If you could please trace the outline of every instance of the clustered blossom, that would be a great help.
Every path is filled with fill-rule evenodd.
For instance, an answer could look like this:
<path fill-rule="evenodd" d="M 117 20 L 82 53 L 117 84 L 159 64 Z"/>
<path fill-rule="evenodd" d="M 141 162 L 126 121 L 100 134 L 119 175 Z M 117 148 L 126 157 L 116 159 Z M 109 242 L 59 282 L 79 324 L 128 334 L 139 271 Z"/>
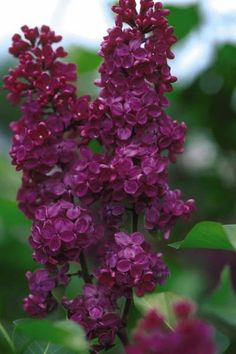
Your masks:
<path fill-rule="evenodd" d="M 109 288 L 98 285 L 86 284 L 83 290 L 83 294 L 78 296 L 73 300 L 64 300 L 63 304 L 68 311 L 69 318 L 83 326 L 86 331 L 88 339 L 91 339 L 97 337 L 100 344 L 106 348 L 113 343 L 115 337 L 121 325 L 120 317 L 115 313 L 116 305 L 114 295 L 109 289 Z"/>
<path fill-rule="evenodd" d="M 127 347 L 126 352 L 128 354 L 197 354 L 216 354 L 216 349 L 214 343 L 214 337 L 213 328 L 195 316 L 194 316 L 192 304 L 186 301 L 182 301 L 175 304 L 173 309 L 177 322 L 175 328 L 171 330 L 165 323 L 165 318 L 154 310 L 150 310 L 143 319 L 140 320 L 134 332 L 133 336 L 134 344 Z"/>
<path fill-rule="evenodd" d="M 194 208 L 193 199 L 185 202 L 180 199 L 182 193 L 178 190 L 171 191 L 168 181 L 168 166 L 170 162 L 175 162 L 177 154 L 182 153 L 186 129 L 186 125 L 173 120 L 166 114 L 165 109 L 168 104 L 164 94 L 172 89 L 171 84 L 177 79 L 171 75 L 167 60 L 174 58 L 170 47 L 176 40 L 172 29 L 168 24 L 166 17 L 169 11 L 162 8 L 162 3 L 144 0 L 140 2 L 140 12 L 136 11 L 136 1 L 122 0 L 112 9 L 117 15 L 115 28 L 109 30 L 101 46 L 100 54 L 103 58 L 103 62 L 99 70 L 101 77 L 96 83 L 101 89 L 99 96 L 91 105 L 91 114 L 89 118 L 89 123 L 81 127 L 81 134 L 92 139 L 98 139 L 110 158 L 107 165 L 114 173 L 105 189 L 106 197 L 119 202 L 127 199 L 134 208 L 137 214 L 145 214 L 146 228 L 162 230 L 167 238 L 171 229 L 177 218 L 181 217 L 188 218 Z M 125 22 L 129 27 L 124 27 Z"/>
<path fill-rule="evenodd" d="M 140 233 L 136 232 L 130 235 L 124 232 L 115 233 L 115 243 L 110 245 L 108 243 L 103 263 L 98 275 L 99 283 L 106 285 L 115 293 L 129 296 L 130 292 L 133 288 L 138 296 L 142 296 L 146 293 L 154 290 L 157 284 L 162 284 L 168 275 L 168 270 L 161 258 L 161 254 L 150 251 L 150 245 L 144 240 L 144 236 Z"/>
<path fill-rule="evenodd" d="M 21 104 L 22 117 L 19 121 L 11 123 L 11 128 L 14 134 L 10 154 L 16 169 L 23 171 L 22 186 L 19 191 L 18 196 L 19 206 L 28 217 L 34 219 L 34 211 L 41 205 L 56 199 L 57 193 L 47 192 L 46 186 L 50 187 L 49 182 L 57 184 L 57 173 L 65 171 L 77 156 L 76 150 L 81 142 L 75 132 L 78 121 L 86 118 L 89 102 L 89 96 L 76 97 L 76 87 L 72 82 L 76 80 L 76 64 L 63 63 L 60 59 L 67 55 L 62 46 L 54 49 L 54 44 L 59 42 L 62 37 L 57 35 L 47 26 L 31 29 L 26 26 L 22 26 L 24 38 L 17 34 L 13 36 L 13 42 L 9 52 L 19 60 L 19 64 L 15 69 L 11 69 L 4 80 L 5 88 L 9 90 L 8 98 L 14 104 Z M 55 176 L 55 182 L 52 181 Z"/>
<path fill-rule="evenodd" d="M 93 220 L 89 212 L 78 205 L 74 205 L 73 203 L 62 200 L 47 206 L 39 207 L 35 213 L 35 220 L 32 229 L 32 234 L 30 238 L 30 243 L 34 251 L 33 258 L 38 262 L 44 264 L 52 264 L 50 265 L 64 264 L 70 261 L 79 261 L 79 257 L 81 250 L 86 248 L 97 241 L 102 235 L 101 228 L 93 224 Z"/>
<path fill-rule="evenodd" d="M 10 154 L 16 169 L 22 171 L 22 184 L 17 196 L 20 208 L 33 223 L 30 239 L 34 260 L 46 268 L 27 274 L 31 294 L 24 299 L 24 309 L 32 316 L 43 317 L 55 308 L 57 301 L 53 295 L 53 289 L 59 286 L 66 287 L 72 275 L 82 277 L 86 284 L 82 293 L 74 299 L 63 298 L 62 304 L 68 311 L 69 317 L 84 326 L 88 339 L 96 338 L 98 351 L 112 346 L 115 336 L 124 337 L 123 330 L 126 325 L 127 309 L 132 297 L 133 289 L 139 297 L 155 289 L 156 285 L 161 285 L 169 275 L 161 254 L 153 250 L 146 237 L 149 231 L 160 231 L 165 239 L 169 237 L 172 227 L 179 218 L 188 218 L 194 209 L 194 200 L 182 201 L 180 190 L 171 190 L 168 179 L 169 164 L 175 162 L 177 154 L 182 153 L 186 128 L 185 124 L 173 120 L 165 111 L 168 102 L 164 93 L 171 91 L 175 77 L 171 75 L 168 60 L 174 58 L 171 48 L 176 39 L 166 17 L 170 11 L 163 9 L 161 3 L 150 0 L 141 0 L 138 12 L 135 0 L 120 0 L 118 5 L 113 7 L 116 17 L 115 27 L 109 30 L 102 43 L 100 52 L 103 62 L 99 69 L 100 79 L 95 83 L 101 88 L 98 97 L 92 101 L 89 96 L 76 97 L 76 65 L 62 61 L 67 54 L 62 47 L 56 47 L 61 38 L 45 25 L 40 28 L 22 27 L 23 36 L 14 34 L 10 53 L 18 59 L 19 63 L 4 79 L 5 87 L 9 91 L 8 98 L 14 104 L 20 104 L 22 115 L 20 120 L 11 124 L 13 139 Z M 120 316 L 118 302 L 121 297 L 125 299 L 125 312 Z M 91 263 L 97 264 L 90 275 L 87 268 L 86 257 L 91 259 Z M 94 140 L 101 146 L 101 152 L 95 153 L 92 148 Z M 78 264 L 79 270 L 70 274 L 70 263 Z M 131 232 L 126 232 L 128 219 L 133 219 Z M 138 225 L 142 225 L 143 233 L 138 232 Z"/>
<path fill-rule="evenodd" d="M 39 269 L 34 272 L 27 272 L 26 275 L 29 285 L 30 293 L 28 297 L 24 299 L 23 307 L 31 316 L 40 317 L 44 317 L 51 312 L 57 307 L 57 303 L 55 298 L 53 297 L 52 292 L 53 289 L 59 286 L 63 286 L 67 284 L 69 280 L 66 274 L 68 267 L 62 267 L 59 271 L 55 271 L 55 269 L 51 272 L 47 269 Z"/>

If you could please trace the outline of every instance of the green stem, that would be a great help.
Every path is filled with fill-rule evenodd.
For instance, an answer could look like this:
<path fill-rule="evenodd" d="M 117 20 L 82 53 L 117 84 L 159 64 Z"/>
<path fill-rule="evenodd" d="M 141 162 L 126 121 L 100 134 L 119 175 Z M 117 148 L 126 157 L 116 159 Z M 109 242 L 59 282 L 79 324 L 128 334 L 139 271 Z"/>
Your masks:
<path fill-rule="evenodd" d="M 129 342 L 126 330 L 124 329 L 126 328 L 121 328 L 118 332 L 117 334 L 120 340 L 124 347 L 126 347 L 129 343 Z"/>
<path fill-rule="evenodd" d="M 67 273 L 67 276 L 72 277 L 73 276 L 77 276 L 81 274 L 81 272 L 79 271 L 72 273 Z"/>
<path fill-rule="evenodd" d="M 138 231 L 138 215 L 135 211 L 134 209 L 132 212 L 132 231 L 133 233 Z"/>
<path fill-rule="evenodd" d="M 91 279 L 91 275 L 89 274 L 87 265 L 85 257 L 83 252 L 81 251 L 80 255 L 79 259 L 80 257 L 80 261 L 82 277 L 85 283 L 92 283 Z"/>

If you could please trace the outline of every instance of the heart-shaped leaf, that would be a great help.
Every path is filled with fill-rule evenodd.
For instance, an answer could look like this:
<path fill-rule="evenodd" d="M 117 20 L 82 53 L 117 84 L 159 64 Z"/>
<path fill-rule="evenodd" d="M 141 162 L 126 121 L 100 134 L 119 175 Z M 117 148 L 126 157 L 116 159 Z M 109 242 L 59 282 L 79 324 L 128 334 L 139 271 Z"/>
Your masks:
<path fill-rule="evenodd" d="M 84 332 L 80 326 L 73 322 L 68 320 L 62 321 L 58 321 L 54 322 L 47 320 L 23 319 L 14 322 L 17 330 L 21 331 L 28 336 L 33 340 L 39 340 L 46 341 L 50 343 L 58 344 L 64 347 L 72 350 L 76 353 L 88 353 L 88 349 L 89 345 L 85 338 Z"/>
<path fill-rule="evenodd" d="M 72 354 L 75 352 L 73 351 L 68 350 L 68 348 L 64 348 L 61 346 L 50 343 L 46 343 L 38 341 L 33 341 L 33 342 L 29 344 L 22 354 L 30 354 L 34 353 L 41 354 Z"/>
<path fill-rule="evenodd" d="M 206 222 L 201 222 L 195 225 L 190 232 L 189 232 L 184 240 L 176 243 L 169 244 L 169 246 L 177 249 L 184 248 L 202 248 L 215 249 L 235 251 L 236 249 L 236 225 L 223 225 L 217 222 L 205 221 Z"/>
<path fill-rule="evenodd" d="M 236 295 L 232 287 L 230 276 L 230 271 L 227 266 L 223 271 L 221 275 L 221 280 L 218 287 L 214 293 L 210 297 L 206 299 L 201 307 L 201 311 L 207 315 L 213 318 L 219 319 L 224 322 L 232 326 L 236 326 Z"/>

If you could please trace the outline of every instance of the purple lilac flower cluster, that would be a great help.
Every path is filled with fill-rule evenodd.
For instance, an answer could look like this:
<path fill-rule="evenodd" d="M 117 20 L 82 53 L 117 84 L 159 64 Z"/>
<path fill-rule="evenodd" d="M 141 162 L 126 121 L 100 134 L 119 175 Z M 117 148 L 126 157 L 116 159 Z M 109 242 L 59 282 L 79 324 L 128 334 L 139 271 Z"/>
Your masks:
<path fill-rule="evenodd" d="M 94 225 L 92 217 L 88 210 L 65 200 L 59 200 L 61 201 L 44 206 L 38 208 L 35 213 L 35 219 L 32 230 L 32 234 L 30 238 L 30 243 L 34 251 L 33 257 L 38 263 L 54 265 L 61 264 L 65 264 L 71 261 L 79 262 L 79 257 L 81 250 L 86 248 L 97 241 L 102 235 L 101 228 Z"/>
<path fill-rule="evenodd" d="M 194 209 L 194 200 L 182 201 L 180 190 L 171 190 L 168 181 L 168 167 L 183 150 L 186 125 L 171 119 L 165 112 L 168 102 L 164 94 L 172 89 L 171 84 L 177 79 L 171 75 L 167 61 L 174 57 L 170 47 L 176 40 L 166 18 L 169 12 L 163 8 L 161 3 L 148 0 L 141 0 L 140 11 L 137 10 L 135 0 L 120 0 L 113 10 L 116 14 L 116 26 L 110 29 L 101 46 L 100 54 L 104 60 L 99 70 L 100 78 L 96 83 L 101 89 L 98 97 L 92 101 L 89 96 L 77 97 L 74 82 L 76 78 L 76 65 L 61 61 L 67 54 L 62 47 L 55 47 L 61 39 L 48 27 L 34 28 L 22 27 L 23 36 L 14 34 L 10 53 L 18 59 L 19 63 L 5 78 L 5 88 L 9 90 L 8 98 L 14 104 L 20 104 L 22 114 L 21 119 L 10 126 L 14 135 L 10 154 L 16 169 L 23 171 L 22 184 L 17 197 L 20 208 L 33 222 L 30 244 L 33 249 L 33 259 L 46 268 L 27 274 L 31 294 L 24 300 L 24 308 L 32 316 L 43 317 L 57 306 L 52 290 L 59 286 L 66 287 L 72 276 L 79 276 L 86 282 L 82 293 L 73 300 L 63 298 L 62 303 L 68 311 L 69 317 L 84 326 L 88 339 L 98 338 L 97 348 L 108 349 L 117 335 L 126 343 L 124 331 L 133 291 L 140 297 L 164 282 L 169 273 L 160 253 L 156 253 L 148 242 L 147 235 L 150 230 L 159 231 L 167 238 L 177 219 L 181 217 L 188 218 Z M 89 145 L 95 139 L 101 146 L 102 152 L 95 154 Z M 123 315 L 119 314 L 117 302 L 121 297 L 126 299 Z M 86 258 L 98 266 L 89 274 Z M 72 262 L 78 264 L 79 270 L 72 274 L 69 269 Z M 126 231 L 130 220 L 132 224 L 131 232 Z M 142 234 L 138 232 L 139 226 L 144 230 Z"/>
<path fill-rule="evenodd" d="M 188 302 L 182 301 L 175 304 L 173 308 L 177 323 L 174 329 L 171 329 L 166 325 L 164 317 L 156 312 L 155 310 L 151 310 L 146 314 L 144 318 L 140 320 L 133 334 L 134 344 L 127 347 L 126 352 L 128 354 L 198 354 L 216 354 L 216 349 L 214 343 L 214 337 L 213 328 L 195 316 L 194 315 L 193 306 Z"/>
<path fill-rule="evenodd" d="M 51 191 L 50 184 L 58 184 L 58 174 L 64 174 L 71 162 L 78 157 L 76 151 L 80 143 L 74 127 L 80 119 L 80 113 L 85 112 L 88 105 L 88 96 L 76 98 L 76 86 L 71 82 L 76 80 L 76 65 L 62 62 L 59 58 L 63 58 L 67 55 L 62 46 L 54 49 L 53 45 L 61 40 L 61 36 L 58 36 L 46 26 L 31 29 L 23 25 L 22 30 L 24 38 L 17 34 L 13 36 L 13 42 L 10 51 L 19 61 L 19 65 L 15 68 L 10 70 L 4 80 L 5 88 L 9 90 L 8 98 L 12 103 L 21 105 L 22 116 L 20 120 L 11 124 L 11 128 L 14 134 L 11 151 L 12 163 L 16 166 L 16 170 L 23 170 L 22 186 L 18 194 L 18 199 L 20 207 L 27 216 L 34 219 L 34 212 L 39 205 L 53 201 L 61 194 L 60 187 Z"/>
<path fill-rule="evenodd" d="M 98 274 L 98 278 L 100 283 L 104 284 L 111 289 L 114 293 L 126 295 L 128 297 L 132 288 L 133 288 L 138 296 L 142 296 L 147 292 L 152 292 L 155 288 L 157 283 L 162 284 L 168 275 L 168 270 L 161 258 L 161 254 L 150 251 L 150 245 L 144 240 L 144 236 L 140 233 L 136 232 L 130 235 L 124 232 L 115 233 L 115 242 L 107 245 L 107 249 L 104 256 L 104 260 Z"/>
<path fill-rule="evenodd" d="M 29 313 L 32 316 L 41 317 L 45 317 L 49 313 L 53 311 L 57 306 L 57 300 L 53 297 L 52 292 L 53 289 L 59 286 L 65 286 L 69 280 L 66 274 L 68 267 L 62 267 L 60 270 L 52 269 L 51 272 L 47 269 L 39 269 L 34 272 L 27 272 L 26 275 L 29 284 L 29 288 L 31 292 L 24 300 L 23 306 L 25 311 Z"/>
<path fill-rule="evenodd" d="M 82 128 L 81 134 L 100 141 L 108 157 L 108 167 L 114 172 L 105 189 L 106 199 L 119 202 L 125 200 L 131 204 L 137 214 L 145 214 L 145 225 L 147 229 L 158 229 L 163 231 L 167 238 L 177 218 L 189 216 L 194 208 L 193 200 L 183 202 L 180 198 L 181 194 L 179 190 L 172 191 L 169 186 L 168 179 L 168 166 L 170 162 L 175 162 L 177 154 L 183 152 L 183 146 L 186 129 L 185 123 L 174 121 L 164 112 L 168 102 L 164 94 L 172 89 L 171 84 L 177 79 L 171 75 L 167 60 L 173 58 L 173 54 L 170 49 L 172 44 L 176 41 L 173 30 L 168 24 L 166 16 L 170 12 L 162 8 L 162 3 L 144 0 L 140 2 L 140 12 L 136 8 L 136 2 L 131 0 L 124 0 L 112 9 L 117 15 L 115 28 L 109 30 L 101 46 L 100 54 L 103 58 L 103 62 L 99 70 L 101 77 L 96 83 L 101 89 L 99 96 L 91 105 L 91 113 L 88 124 Z"/>
<path fill-rule="evenodd" d="M 69 318 L 82 325 L 86 331 L 88 339 L 91 339 L 95 337 L 99 337 L 99 343 L 105 347 L 108 348 L 114 340 L 119 328 L 121 327 L 121 318 L 114 312 L 116 308 L 116 298 L 113 293 L 109 288 L 99 285 L 86 284 L 83 290 L 83 294 L 78 296 L 73 300 L 64 300 L 63 304 L 68 311 Z"/>

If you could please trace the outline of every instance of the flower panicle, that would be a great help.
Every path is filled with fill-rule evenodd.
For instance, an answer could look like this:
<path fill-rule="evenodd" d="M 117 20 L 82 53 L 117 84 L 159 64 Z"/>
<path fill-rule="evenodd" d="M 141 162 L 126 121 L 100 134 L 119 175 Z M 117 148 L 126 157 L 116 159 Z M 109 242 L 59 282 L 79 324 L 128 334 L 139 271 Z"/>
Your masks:
<path fill-rule="evenodd" d="M 216 348 L 214 342 L 214 332 L 212 327 L 201 319 L 195 314 L 195 305 L 186 300 L 182 300 L 175 303 L 173 307 L 173 311 L 175 316 L 176 324 L 174 328 L 170 328 L 166 324 L 164 316 L 154 309 L 149 310 L 138 323 L 133 333 L 133 344 L 127 346 L 126 351 L 127 354 L 142 354 L 151 353 L 155 354 L 170 353 L 207 354 L 216 354 Z"/>
<path fill-rule="evenodd" d="M 160 231 L 167 239 L 178 218 L 189 218 L 194 209 L 194 200 L 182 201 L 180 190 L 172 190 L 169 185 L 168 168 L 183 151 L 186 125 L 173 120 L 165 111 L 168 104 L 165 94 L 170 91 L 176 79 L 171 73 L 168 61 L 174 57 L 171 48 L 176 39 L 166 17 L 169 12 L 163 8 L 161 3 L 148 0 L 141 0 L 139 10 L 135 0 L 120 0 L 113 10 L 116 15 L 115 27 L 109 30 L 101 45 L 100 54 L 103 60 L 99 70 L 100 78 L 96 83 L 100 88 L 99 96 L 92 101 L 88 95 L 77 97 L 75 82 L 77 78 L 76 66 L 63 60 L 67 54 L 62 46 L 56 47 L 62 38 L 45 25 L 40 28 L 22 27 L 23 35 L 14 34 L 9 52 L 18 59 L 18 64 L 4 79 L 5 88 L 9 91 L 8 98 L 12 103 L 20 105 L 22 115 L 19 121 L 11 123 L 13 138 L 10 153 L 13 165 L 23 172 L 22 183 L 17 196 L 20 208 L 33 223 L 29 241 L 33 251 L 33 259 L 44 267 L 34 272 L 27 272 L 26 276 L 29 283 L 30 295 L 24 299 L 24 308 L 31 316 L 43 317 L 55 309 L 59 300 L 65 308 L 70 318 L 83 326 L 89 340 L 97 339 L 94 350 L 110 349 L 117 334 L 126 343 L 125 330 L 133 289 L 139 297 L 153 291 L 157 285 L 161 286 L 169 275 L 168 269 L 163 260 L 162 254 L 153 250 L 146 237 L 149 231 Z M 82 292 L 74 299 L 55 299 L 54 288 L 66 288 L 73 275 L 83 278 L 85 284 Z M 118 301 L 122 297 L 125 301 L 125 316 L 119 314 Z M 94 153 L 90 144 L 95 140 L 101 145 L 101 152 Z M 144 215 L 143 233 L 139 233 L 140 215 Z M 87 257 L 96 265 L 91 273 L 88 268 Z M 126 219 L 133 219 L 131 232 L 127 230 Z M 71 263 L 78 265 L 78 271 L 70 273 Z"/>

